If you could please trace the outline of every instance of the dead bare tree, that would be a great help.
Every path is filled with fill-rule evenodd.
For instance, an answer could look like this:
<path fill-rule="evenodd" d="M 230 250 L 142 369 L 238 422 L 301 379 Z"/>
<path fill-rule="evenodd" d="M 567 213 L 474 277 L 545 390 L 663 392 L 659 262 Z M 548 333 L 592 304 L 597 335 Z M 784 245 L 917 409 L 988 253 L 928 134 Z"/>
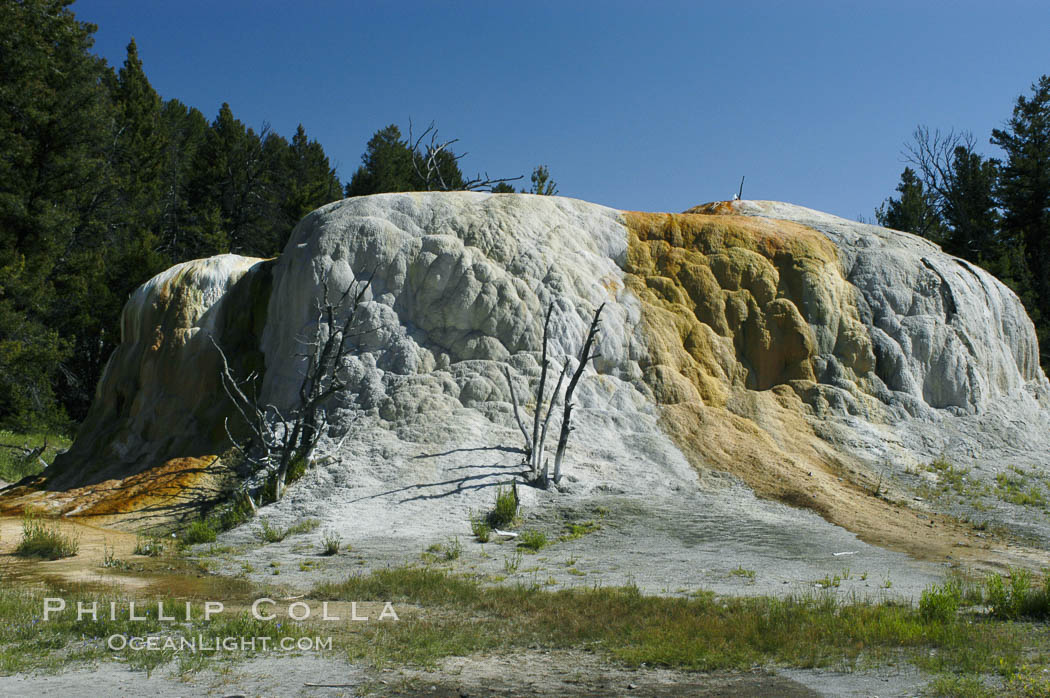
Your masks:
<path fill-rule="evenodd" d="M 5 444 L 0 444 L 0 448 L 8 449 L 19 452 L 18 456 L 27 464 L 35 461 L 46 469 L 49 465 L 42 456 L 48 447 L 48 435 L 45 434 L 43 442 L 40 446 L 35 447 L 31 447 L 28 442 L 20 446 Z"/>
<path fill-rule="evenodd" d="M 573 406 L 572 396 L 587 364 L 598 355 L 597 350 L 592 354 L 592 347 L 599 331 L 600 316 L 605 304 L 603 303 L 596 309 L 589 327 L 586 339 L 578 357 L 578 364 L 566 390 L 563 415 L 558 443 L 556 451 L 553 481 L 557 484 L 561 479 L 561 466 L 569 435 L 572 430 L 570 425 Z"/>
<path fill-rule="evenodd" d="M 508 367 L 503 367 L 511 394 L 515 418 L 525 440 L 526 461 L 529 466 L 529 478 L 545 488 L 552 479 L 545 454 L 546 439 L 553 411 L 561 396 L 561 388 L 569 368 L 568 357 L 563 361 L 558 380 L 548 401 L 546 394 L 546 383 L 550 362 L 548 358 L 549 328 L 553 307 L 553 302 L 547 308 L 543 328 L 540 379 L 537 388 L 531 439 L 520 416 L 519 405 Z M 597 356 L 592 350 L 599 326 L 599 317 L 604 305 L 603 303 L 595 312 L 578 359 L 578 364 L 564 396 L 564 408 L 554 466 L 553 481 L 557 484 L 561 479 L 561 465 L 571 429 L 572 396 L 588 362 Z"/>
<path fill-rule="evenodd" d="M 243 443 L 233 436 L 227 419 L 226 429 L 229 439 L 250 465 L 252 472 L 273 480 L 275 502 L 284 496 L 290 470 L 297 466 L 305 468 L 332 455 L 316 453 L 318 442 L 329 426 L 327 401 L 350 386 L 340 375 L 339 369 L 351 351 L 350 340 L 371 331 L 359 326 L 359 312 L 362 301 L 371 283 L 370 277 L 366 282 L 350 284 L 334 304 L 330 299 L 327 281 L 323 283 L 323 297 L 317 308 L 318 317 L 313 339 L 302 342 L 308 351 L 300 357 L 306 358 L 306 367 L 298 392 L 298 401 L 283 412 L 272 404 L 260 405 L 254 390 L 257 376 L 253 374 L 241 381 L 235 380 L 225 354 L 212 336 L 211 340 L 222 360 L 221 380 L 226 394 L 233 403 L 251 436 Z M 254 512 L 258 504 L 246 486 L 244 493 Z M 339 322 L 339 313 L 345 306 L 343 321 Z M 341 441 L 330 450 L 337 453 Z"/>
<path fill-rule="evenodd" d="M 489 189 L 499 184 L 522 179 L 523 175 L 510 178 L 490 178 L 486 171 L 484 178 L 479 174 L 472 179 L 458 182 L 450 181 L 446 178 L 448 168 L 469 153 L 455 154 L 450 148 L 458 139 L 439 141 L 437 136 L 438 132 L 433 121 L 417 138 L 413 138 L 413 129 L 411 119 L 409 125 L 409 143 L 412 164 L 417 177 L 425 184 L 427 191 L 447 191 L 460 190 L 473 191 Z M 423 142 L 429 135 L 429 142 Z"/>
<path fill-rule="evenodd" d="M 952 203 L 957 176 L 956 163 L 961 153 L 973 153 L 977 142 L 971 132 L 958 132 L 951 130 L 945 133 L 935 129 L 932 133 L 928 127 L 920 124 L 913 133 L 912 141 L 905 144 L 904 157 L 905 161 L 916 166 L 927 189 L 932 191 L 937 200 L 938 207 L 943 209 Z"/>

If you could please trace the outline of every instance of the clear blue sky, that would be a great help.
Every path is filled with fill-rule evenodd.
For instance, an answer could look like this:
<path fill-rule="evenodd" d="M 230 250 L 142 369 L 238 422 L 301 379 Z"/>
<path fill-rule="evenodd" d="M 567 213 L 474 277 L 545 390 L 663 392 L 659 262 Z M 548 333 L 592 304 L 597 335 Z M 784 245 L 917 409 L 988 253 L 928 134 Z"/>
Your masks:
<path fill-rule="evenodd" d="M 894 189 L 903 165 L 900 151 L 916 125 L 971 130 L 987 154 L 989 132 L 1008 118 L 1015 99 L 1050 68 L 1050 3 L 1045 1 L 922 1 L 663 2 L 659 0 L 431 2 L 239 0 L 80 0 L 71 7 L 80 19 L 98 24 L 95 51 L 119 67 L 130 37 L 135 36 L 148 78 L 164 98 L 177 98 L 214 118 L 222 102 L 229 102 L 236 117 L 257 130 L 265 122 L 289 138 L 299 122 L 322 144 L 343 180 L 349 179 L 371 134 L 385 125 L 436 122 L 442 137 L 459 137 L 465 173 L 528 174 L 536 164 L 548 164 L 562 194 L 625 209 L 679 211 L 706 201 L 730 198 L 745 174 L 744 197 L 788 201 L 849 217 L 866 216 Z"/>

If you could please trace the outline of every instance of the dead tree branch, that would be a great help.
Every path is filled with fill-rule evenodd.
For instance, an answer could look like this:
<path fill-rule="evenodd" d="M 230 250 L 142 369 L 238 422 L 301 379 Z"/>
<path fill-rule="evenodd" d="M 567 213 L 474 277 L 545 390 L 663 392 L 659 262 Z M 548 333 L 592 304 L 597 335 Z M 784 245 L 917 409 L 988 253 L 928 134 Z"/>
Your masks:
<path fill-rule="evenodd" d="M 545 393 L 546 378 L 550 363 L 547 357 L 548 349 L 549 326 L 554 303 L 549 303 L 545 318 L 542 337 L 541 369 L 540 379 L 536 395 L 536 405 L 534 411 L 532 442 L 533 446 L 532 453 L 532 458 L 530 462 L 532 475 L 537 476 L 540 468 L 543 452 L 543 445 L 540 441 L 540 429 Z"/>
<path fill-rule="evenodd" d="M 446 177 L 454 165 L 458 171 L 458 161 L 469 153 L 456 154 L 450 147 L 460 139 L 440 141 L 433 120 L 418 138 L 414 138 L 412 122 L 410 118 L 408 141 L 413 169 L 427 191 L 450 191 L 459 190 L 474 191 L 490 189 L 497 184 L 520 180 L 524 175 L 508 178 L 490 178 L 486 171 L 484 178 L 479 174 L 470 180 L 448 181 Z M 429 142 L 423 142 L 429 135 Z"/>
<path fill-rule="evenodd" d="M 516 421 L 522 433 L 525 443 L 526 461 L 531 462 L 532 442 L 520 414 L 519 402 L 518 402 L 508 366 L 504 365 L 504 371 L 510 392 Z"/>
<path fill-rule="evenodd" d="M 542 342 L 539 385 L 537 386 L 531 438 L 521 418 L 517 399 L 511 379 L 509 368 L 503 367 L 510 389 L 516 420 L 525 440 L 530 479 L 544 488 L 552 481 L 556 483 L 560 482 L 562 475 L 561 465 L 571 430 L 572 397 L 588 363 L 598 355 L 593 349 L 600 327 L 600 317 L 604 303 L 595 311 L 578 358 L 578 363 L 565 392 L 563 401 L 564 407 L 555 459 L 553 476 L 549 473 L 548 462 L 545 456 L 545 444 L 554 408 L 562 397 L 561 389 L 569 370 L 569 360 L 563 361 L 557 382 L 550 397 L 546 399 L 546 383 L 549 366 L 548 350 L 551 318 L 554 304 L 550 303 L 545 315 Z"/>
<path fill-rule="evenodd" d="M 599 331 L 600 315 L 605 305 L 604 303 L 597 308 L 592 319 L 585 342 L 579 354 L 579 362 L 566 390 L 563 415 L 558 443 L 556 451 L 553 481 L 557 484 L 561 479 L 561 465 L 571 427 L 572 396 L 586 366 L 590 361 L 598 356 L 597 352 L 591 353 L 592 347 Z"/>
<path fill-rule="evenodd" d="M 317 307 L 317 323 L 312 341 L 302 342 L 310 350 L 301 356 L 306 359 L 306 369 L 299 387 L 297 403 L 286 410 L 287 416 L 273 404 L 261 405 L 255 395 L 249 396 L 244 387 L 255 385 L 257 376 L 253 374 L 240 382 L 235 379 L 225 354 L 213 336 L 211 340 L 222 360 L 221 379 L 224 391 L 234 406 L 250 436 L 247 443 L 239 443 L 226 423 L 227 436 L 251 466 L 252 472 L 273 481 L 273 496 L 275 501 L 284 496 L 292 466 L 299 463 L 304 469 L 317 461 L 315 450 L 321 437 L 329 426 L 326 402 L 349 387 L 347 381 L 338 374 L 347 356 L 351 353 L 350 340 L 368 331 L 359 331 L 359 309 L 372 280 L 371 276 L 367 281 L 351 284 L 334 303 L 331 299 L 327 281 L 323 283 L 323 297 Z M 330 460 L 338 450 L 338 445 L 323 456 Z M 245 493 L 254 511 L 256 504 L 246 488 Z"/>

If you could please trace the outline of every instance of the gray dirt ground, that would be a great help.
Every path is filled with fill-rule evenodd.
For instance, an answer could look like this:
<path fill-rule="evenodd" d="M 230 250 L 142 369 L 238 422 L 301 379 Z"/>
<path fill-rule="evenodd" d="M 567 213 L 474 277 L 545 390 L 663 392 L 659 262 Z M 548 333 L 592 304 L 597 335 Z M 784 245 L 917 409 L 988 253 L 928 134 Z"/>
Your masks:
<path fill-rule="evenodd" d="M 818 580 L 838 575 L 842 581 L 833 593 L 916 598 L 922 589 L 943 577 L 952 561 L 917 562 L 906 555 L 863 543 L 853 534 L 822 519 L 814 512 L 760 499 L 733 477 L 715 472 L 697 473 L 674 448 L 626 424 L 603 424 L 604 439 L 576 445 L 578 455 L 559 492 L 519 485 L 522 521 L 514 530 L 539 529 L 554 544 L 534 554 L 518 554 L 515 540 L 497 538 L 483 546 L 471 536 L 470 516 L 491 510 L 498 487 L 522 472 L 520 451 L 501 445 L 514 442 L 513 432 L 485 429 L 465 418 L 448 427 L 450 448 L 408 443 L 383 430 L 371 430 L 339 466 L 313 469 L 264 515 L 278 527 L 313 517 L 325 523 L 321 529 L 266 545 L 257 537 L 262 524 L 256 521 L 222 535 L 219 542 L 237 550 L 212 560 L 215 571 L 307 591 L 320 581 L 342 580 L 349 574 L 408 564 L 445 564 L 456 570 L 475 573 L 493 582 L 539 584 L 550 587 L 636 584 L 646 594 L 684 594 L 704 589 L 724 594 L 783 594 L 815 591 Z M 576 540 L 556 542 L 570 523 L 580 523 L 595 521 L 599 529 Z M 330 558 L 319 555 L 324 534 L 336 534 L 350 549 Z M 454 546 L 457 539 L 462 551 L 457 560 L 445 561 L 443 552 L 424 556 L 429 546 Z"/>
<path fill-rule="evenodd" d="M 918 696 L 926 678 L 911 668 L 888 667 L 868 672 L 843 672 L 816 670 L 778 670 L 755 667 L 749 672 L 690 673 L 658 669 L 629 670 L 608 667 L 594 654 L 577 651 L 553 652 L 531 651 L 506 655 L 487 655 L 447 659 L 437 670 L 365 670 L 337 659 L 312 656 L 266 657 L 181 677 L 162 669 L 148 677 L 113 663 L 73 670 L 57 675 L 24 675 L 0 677 L 0 695 L 15 697 L 104 695 L 109 696 L 351 696 L 358 695 L 510 698 L 525 695 L 638 696 L 649 698 L 671 698 L 679 696 L 782 696 L 786 698 L 806 698 L 818 696 Z"/>
<path fill-rule="evenodd" d="M 737 500 L 701 496 L 683 501 L 660 501 L 648 505 L 622 497 L 601 497 L 558 508 L 525 512 L 523 523 L 514 530 L 540 530 L 553 543 L 536 553 L 520 551 L 514 539 L 495 536 L 485 545 L 471 537 L 469 524 L 434 530 L 429 536 L 408 538 L 369 536 L 343 538 L 351 549 L 330 557 L 320 555 L 321 530 L 265 545 L 249 533 L 230 537 L 227 543 L 243 547 L 239 553 L 215 560 L 217 572 L 245 575 L 257 582 L 281 584 L 305 592 L 321 581 L 339 581 L 352 574 L 407 564 L 431 564 L 480 575 L 491 582 L 538 584 L 549 587 L 637 585 L 644 593 L 676 595 L 705 590 L 736 596 L 819 592 L 818 581 L 839 575 L 841 583 L 830 592 L 872 597 L 916 598 L 922 589 L 943 577 L 948 565 L 914 561 L 905 555 L 865 544 L 843 529 L 829 525 L 813 513 L 767 502 L 747 501 L 748 493 L 739 491 Z M 571 523 L 593 522 L 600 528 L 575 540 L 557 541 Z M 444 550 L 454 548 L 457 540 L 462 550 L 457 559 L 448 561 Z M 434 544 L 441 546 L 435 553 L 425 551 Z"/>

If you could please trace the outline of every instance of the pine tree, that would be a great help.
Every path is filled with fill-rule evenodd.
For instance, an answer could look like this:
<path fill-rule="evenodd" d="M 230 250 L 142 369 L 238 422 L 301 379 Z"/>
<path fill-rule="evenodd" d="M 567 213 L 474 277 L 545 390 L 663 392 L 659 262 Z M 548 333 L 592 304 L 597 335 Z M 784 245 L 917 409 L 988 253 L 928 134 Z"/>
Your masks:
<path fill-rule="evenodd" d="M 166 130 L 163 126 L 161 99 L 146 78 L 134 39 L 128 45 L 125 63 L 119 72 L 114 96 L 116 104 L 115 163 L 115 185 L 119 192 L 119 203 L 125 214 L 125 225 L 133 225 L 141 230 L 156 234 L 163 209 L 163 176 L 168 147 Z"/>
<path fill-rule="evenodd" d="M 209 128 L 207 118 L 197 109 L 189 108 L 177 99 L 171 99 L 163 105 L 161 113 L 162 127 L 165 133 L 166 148 L 163 171 L 161 175 L 161 212 L 159 248 L 172 263 L 185 261 L 199 255 L 199 241 L 189 233 L 195 214 L 194 202 L 188 196 L 188 186 L 194 175 L 193 167 L 196 159 L 196 154 L 205 141 Z"/>
<path fill-rule="evenodd" d="M 412 151 L 396 125 L 392 124 L 375 133 L 367 143 L 366 150 L 362 157 L 362 165 L 355 171 L 346 187 L 345 196 L 349 197 L 388 192 L 412 191 L 417 189 L 417 180 L 412 163 Z"/>
<path fill-rule="evenodd" d="M 306 214 L 325 204 L 339 199 L 342 195 L 342 187 L 321 145 L 316 141 L 308 139 L 303 125 L 299 124 L 289 148 L 291 177 L 287 194 L 282 203 L 282 208 L 286 218 L 293 226 Z"/>
<path fill-rule="evenodd" d="M 911 168 L 905 167 L 896 190 L 900 195 L 898 199 L 889 198 L 876 210 L 876 217 L 880 225 L 898 230 L 915 233 L 939 243 L 943 242 L 945 234 L 944 224 L 937 210 L 934 198 Z"/>
<path fill-rule="evenodd" d="M 77 374 L 65 365 L 71 356 L 70 345 L 55 328 L 73 325 L 84 306 L 86 285 L 72 283 L 81 250 L 95 248 L 102 227 L 98 215 L 104 204 L 109 177 L 107 145 L 113 116 L 105 85 L 111 77 L 101 60 L 90 54 L 95 26 L 77 21 L 65 0 L 20 0 L 0 3 L 0 161 L 0 423 L 21 428 L 62 422 L 65 414 L 56 402 L 56 385 L 79 388 Z"/>
<path fill-rule="evenodd" d="M 531 174 L 531 179 L 532 185 L 529 193 L 544 195 L 556 195 L 558 192 L 556 183 L 551 179 L 549 169 L 544 165 L 538 165 Z"/>
<path fill-rule="evenodd" d="M 69 255 L 69 264 L 55 276 L 55 285 L 64 300 L 52 326 L 70 341 L 73 351 L 64 365 L 60 396 L 67 411 L 75 420 L 85 416 L 107 358 L 120 339 L 119 319 L 122 307 L 134 288 L 169 265 L 170 260 L 158 251 L 162 208 L 162 178 L 166 147 L 161 120 L 161 100 L 147 80 L 133 39 L 127 49 L 127 59 L 115 80 L 108 80 L 113 106 L 111 132 L 106 153 L 107 176 L 97 194 L 90 231 Z"/>
<path fill-rule="evenodd" d="M 270 247 L 256 236 L 264 219 L 266 199 L 264 193 L 266 172 L 262 138 L 234 117 L 229 104 L 224 103 L 208 131 L 203 143 L 195 155 L 191 178 L 186 188 L 191 210 L 185 229 L 188 238 L 186 248 L 196 257 L 229 252 L 252 254 Z"/>
<path fill-rule="evenodd" d="M 1006 159 L 999 176 L 998 197 L 1002 210 L 1002 230 L 1004 237 L 1023 252 L 1033 289 L 1034 302 L 1028 305 L 1031 314 L 1049 314 L 1044 310 L 1050 307 L 1050 76 L 1045 75 L 1033 86 L 1031 97 L 1019 96 L 1005 128 L 993 130 L 991 142 L 1003 149 Z M 1050 318 L 1034 317 L 1039 331 L 1043 365 L 1050 363 Z"/>

